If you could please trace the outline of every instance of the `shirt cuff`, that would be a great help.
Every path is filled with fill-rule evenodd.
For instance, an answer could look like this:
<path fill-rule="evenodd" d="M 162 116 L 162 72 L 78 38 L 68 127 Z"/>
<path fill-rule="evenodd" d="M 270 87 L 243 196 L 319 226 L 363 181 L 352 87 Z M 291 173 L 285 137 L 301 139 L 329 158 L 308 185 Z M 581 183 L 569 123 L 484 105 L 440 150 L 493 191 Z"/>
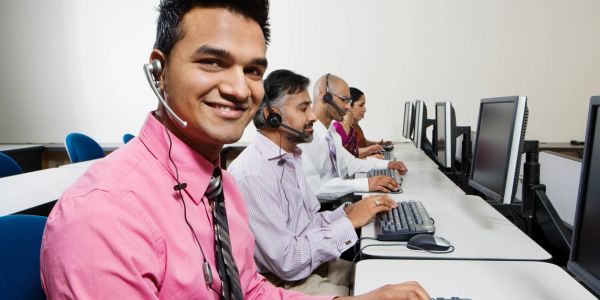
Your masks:
<path fill-rule="evenodd" d="M 346 202 L 330 213 L 331 220 L 336 220 L 343 217 L 346 217 L 346 214 L 344 208 L 350 204 L 352 203 L 350 202 Z"/>
<path fill-rule="evenodd" d="M 358 238 L 355 230 L 350 221 L 346 216 L 337 220 L 331 224 L 331 230 L 333 231 L 336 238 L 337 247 L 340 253 L 344 252 L 346 250 L 351 247 L 357 242 Z"/>
<path fill-rule="evenodd" d="M 375 164 L 377 169 L 387 169 L 390 161 L 386 160 L 376 159 Z"/>
<path fill-rule="evenodd" d="M 369 192 L 369 185 L 368 178 L 361 178 L 357 179 L 353 179 L 352 182 L 354 188 L 354 192 Z"/>

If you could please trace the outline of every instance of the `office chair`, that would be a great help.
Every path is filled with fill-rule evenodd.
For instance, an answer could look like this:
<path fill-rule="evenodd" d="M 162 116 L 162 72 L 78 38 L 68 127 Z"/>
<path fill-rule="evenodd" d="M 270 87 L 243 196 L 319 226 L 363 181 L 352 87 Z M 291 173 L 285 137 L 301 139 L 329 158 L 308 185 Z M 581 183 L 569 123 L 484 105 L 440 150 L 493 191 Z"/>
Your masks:
<path fill-rule="evenodd" d="M 72 163 L 74 163 L 91 160 L 99 158 L 103 158 L 105 156 L 104 152 L 99 144 L 91 138 L 83 134 L 79 133 L 70 133 L 66 138 L 65 143 L 68 155 Z"/>
<path fill-rule="evenodd" d="M 40 251 L 43 232 L 47 217 L 28 215 L 9 215 L 0 217 L 0 283 L 0 299 L 46 299 L 44 292 L 41 285 L 40 274 Z"/>
<path fill-rule="evenodd" d="M 127 133 L 123 135 L 123 142 L 126 144 L 132 139 L 135 137 L 134 135 Z"/>
<path fill-rule="evenodd" d="M 22 169 L 16 161 L 9 156 L 1 152 L 0 153 L 0 178 L 3 177 L 15 175 L 23 173 Z"/>

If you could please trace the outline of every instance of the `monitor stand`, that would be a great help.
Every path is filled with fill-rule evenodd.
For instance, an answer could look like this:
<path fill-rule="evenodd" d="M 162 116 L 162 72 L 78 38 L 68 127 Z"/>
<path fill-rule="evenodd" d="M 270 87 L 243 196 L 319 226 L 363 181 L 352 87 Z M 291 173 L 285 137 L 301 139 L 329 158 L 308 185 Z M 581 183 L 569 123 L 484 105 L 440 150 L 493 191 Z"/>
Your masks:
<path fill-rule="evenodd" d="M 521 216 L 526 222 L 524 231 L 535 241 L 552 254 L 554 262 L 562 266 L 566 266 L 571 246 L 572 231 L 564 222 L 560 217 L 546 194 L 546 186 L 540 183 L 539 141 L 525 141 L 523 151 L 526 155 L 523 172 L 522 207 Z"/>

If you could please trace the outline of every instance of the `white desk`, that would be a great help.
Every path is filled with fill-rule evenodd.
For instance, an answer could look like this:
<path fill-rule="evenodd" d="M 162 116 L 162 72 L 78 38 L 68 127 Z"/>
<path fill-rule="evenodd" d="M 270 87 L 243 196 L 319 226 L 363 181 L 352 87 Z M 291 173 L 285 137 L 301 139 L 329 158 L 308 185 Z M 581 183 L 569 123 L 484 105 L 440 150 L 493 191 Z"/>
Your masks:
<path fill-rule="evenodd" d="M 567 299 L 588 300 L 597 299 L 563 270 L 555 265 L 540 262 L 488 261 L 459 261 L 397 260 L 365 260 L 357 263 L 355 273 L 354 294 L 362 294 L 386 284 L 417 280 L 428 292 L 432 298 L 441 297 L 449 298 L 453 296 L 478 300 L 482 299 L 491 300 L 523 299 L 534 300 L 562 300 Z"/>
<path fill-rule="evenodd" d="M 97 162 L 103 158 L 98 158 L 100 159 L 96 159 L 75 163 L 67 164 L 59 166 L 59 168 L 77 168 L 86 170 L 93 164 Z"/>
<path fill-rule="evenodd" d="M 60 198 L 63 192 L 79 178 L 89 167 L 89 163 L 86 165 L 73 164 L 72 167 L 52 168 L 22 174 L 18 175 L 0 178 L 0 216 L 16 213 L 28 209 L 54 201 Z"/>
<path fill-rule="evenodd" d="M 396 157 L 397 162 L 398 161 L 402 161 L 406 166 L 409 171 L 412 170 L 431 169 L 438 170 L 439 168 L 437 164 L 429 159 L 428 157 L 425 161 L 425 159 L 404 159 L 401 157 Z"/>
<path fill-rule="evenodd" d="M 416 169 L 438 169 L 438 165 L 427 156 L 422 150 L 415 148 L 411 142 L 407 144 L 396 144 L 393 151 L 395 159 L 404 162 L 409 170 Z"/>
<path fill-rule="evenodd" d="M 404 175 L 402 175 L 403 179 L 401 187 L 404 192 L 401 194 L 418 195 L 436 194 L 440 195 L 453 194 L 458 194 L 465 195 L 464 191 L 457 186 L 438 169 L 411 169 Z M 357 173 L 355 178 L 364 178 L 367 173 Z M 376 193 L 356 193 L 360 195 L 367 195 L 374 194 Z"/>
<path fill-rule="evenodd" d="M 464 191 L 461 189 L 438 169 L 409 169 L 407 173 L 401 177 L 404 177 L 402 184 L 403 193 L 412 195 L 431 194 L 456 194 L 465 195 Z"/>
<path fill-rule="evenodd" d="M 551 255 L 542 248 L 480 197 L 467 195 L 410 195 L 394 194 L 393 198 L 398 201 L 418 200 L 422 202 L 430 215 L 435 221 L 436 230 L 435 235 L 446 238 L 455 248 L 454 252 L 445 254 L 434 254 L 427 252 L 407 249 L 404 245 L 390 246 L 377 246 L 384 244 L 392 244 L 400 242 L 386 242 L 370 240 L 363 240 L 359 243 L 361 248 L 368 245 L 372 245 L 362 251 L 363 255 L 376 258 L 416 258 L 439 259 L 467 259 L 490 260 L 551 260 Z M 373 221 L 362 228 L 362 237 L 375 237 L 375 227 Z"/>

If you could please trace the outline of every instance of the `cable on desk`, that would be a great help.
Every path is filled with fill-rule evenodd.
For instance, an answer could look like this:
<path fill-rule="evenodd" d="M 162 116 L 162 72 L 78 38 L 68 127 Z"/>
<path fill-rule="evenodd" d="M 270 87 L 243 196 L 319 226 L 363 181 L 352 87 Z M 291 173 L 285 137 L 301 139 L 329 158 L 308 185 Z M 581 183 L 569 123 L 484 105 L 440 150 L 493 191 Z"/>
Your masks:
<path fill-rule="evenodd" d="M 407 246 L 407 242 L 400 242 L 402 243 L 380 244 L 372 244 L 361 247 L 354 257 L 352 261 L 352 265 L 351 267 L 350 274 L 353 274 L 355 267 L 355 262 L 358 257 L 363 251 L 365 249 L 369 247 L 378 246 L 385 246 L 383 247 L 392 246 Z M 455 249 L 455 247 L 451 245 L 449 249 L 444 251 L 439 251 L 427 250 L 419 248 L 419 249 L 415 251 L 425 251 L 434 254 L 443 254 L 452 253 Z M 357 241 L 353 247 L 355 247 L 359 244 L 361 240 L 368 240 L 379 241 L 375 238 L 369 237 L 360 237 Z M 351 275 L 348 278 L 348 283 L 349 291 L 348 296 L 350 296 Z M 410 249 L 406 248 L 409 250 L 413 250 L 415 249 Z"/>

